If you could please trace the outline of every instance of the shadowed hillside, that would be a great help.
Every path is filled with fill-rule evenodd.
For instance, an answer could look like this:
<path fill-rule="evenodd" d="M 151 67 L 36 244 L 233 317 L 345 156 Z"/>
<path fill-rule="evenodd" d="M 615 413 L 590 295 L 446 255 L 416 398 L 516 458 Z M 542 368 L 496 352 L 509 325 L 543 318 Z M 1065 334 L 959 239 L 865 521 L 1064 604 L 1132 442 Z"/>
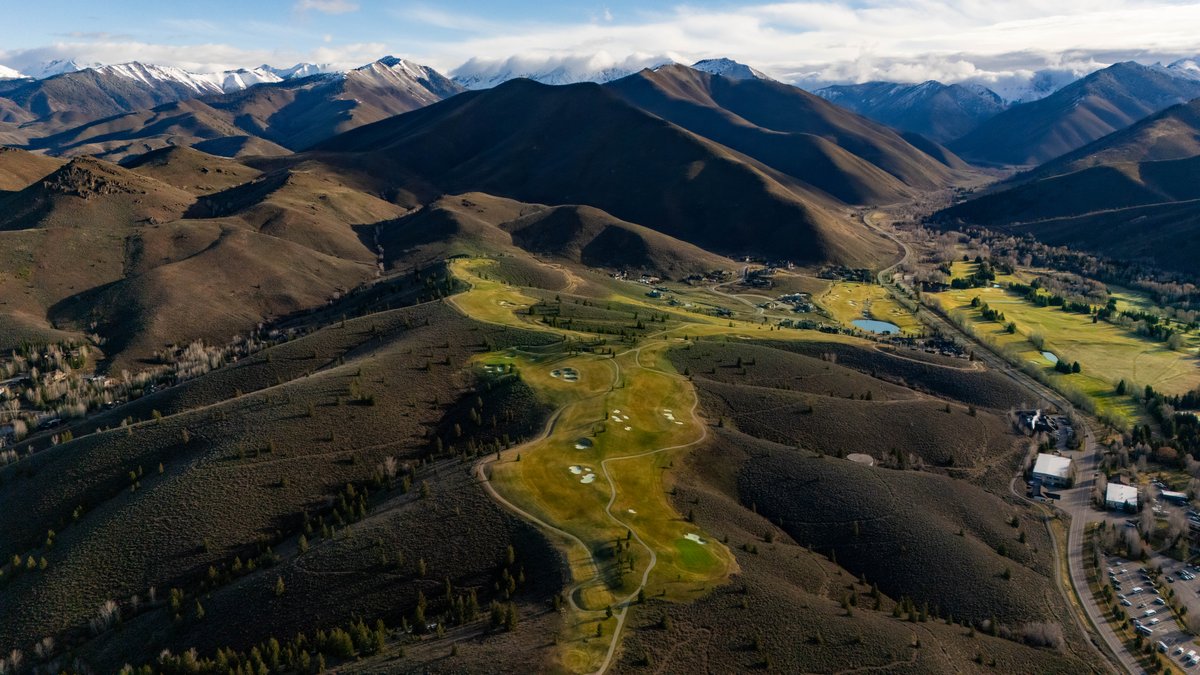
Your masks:
<path fill-rule="evenodd" d="M 947 167 L 907 143 L 893 131 L 840 108 L 802 90 L 775 81 L 756 79 L 734 80 L 675 65 L 641 72 L 607 85 L 635 105 L 694 132 L 743 153 L 849 203 L 895 202 L 912 189 L 929 189 L 947 184 L 950 176 Z"/>
<path fill-rule="evenodd" d="M 630 106 L 610 92 L 594 84 L 551 87 L 517 79 L 489 91 L 468 93 L 418 111 L 349 132 L 317 147 L 322 162 L 367 168 L 383 191 L 410 185 L 436 194 L 477 191 L 531 203 L 587 205 L 709 250 L 732 253 L 750 252 L 793 258 L 798 261 L 835 260 L 868 263 L 890 248 L 873 235 L 836 217 L 829 209 L 833 202 L 785 175 Z"/>

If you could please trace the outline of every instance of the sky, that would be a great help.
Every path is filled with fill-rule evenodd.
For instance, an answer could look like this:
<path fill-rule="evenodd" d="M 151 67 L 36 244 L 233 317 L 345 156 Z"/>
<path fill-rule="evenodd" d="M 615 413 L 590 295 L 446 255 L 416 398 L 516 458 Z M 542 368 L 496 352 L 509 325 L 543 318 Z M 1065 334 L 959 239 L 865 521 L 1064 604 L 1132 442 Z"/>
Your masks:
<path fill-rule="evenodd" d="M 136 60 L 204 72 L 261 65 L 288 66 L 301 61 L 353 67 L 392 53 L 449 73 L 565 66 L 569 68 L 638 67 L 670 58 L 682 62 L 721 56 L 738 59 L 784 81 L 998 81 L 1043 70 L 1085 72 L 1125 59 L 1150 63 L 1200 55 L 1200 2 L 1161 0 L 875 0 L 780 2 L 609 0 L 429 1 L 395 0 L 208 0 L 199 2 L 60 0 L 48 6 L 35 2 L 5 2 L 6 31 L 0 45 L 0 64 L 28 73 L 50 59 L 71 58 L 81 62 L 115 63 Z"/>

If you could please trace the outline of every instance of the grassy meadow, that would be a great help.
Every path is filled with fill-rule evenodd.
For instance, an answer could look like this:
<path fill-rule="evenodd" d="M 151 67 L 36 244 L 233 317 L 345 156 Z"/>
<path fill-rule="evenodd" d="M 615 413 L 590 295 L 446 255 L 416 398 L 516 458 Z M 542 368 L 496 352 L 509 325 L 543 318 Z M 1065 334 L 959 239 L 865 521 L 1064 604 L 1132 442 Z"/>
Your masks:
<path fill-rule="evenodd" d="M 1130 397 L 1116 395 L 1116 385 L 1123 379 L 1130 388 L 1148 385 L 1166 393 L 1183 393 L 1200 385 L 1200 366 L 1193 348 L 1173 352 L 1164 342 L 1155 341 L 1104 321 L 1094 322 L 1089 315 L 1062 311 L 1059 307 L 1039 307 L 1002 287 L 1012 281 L 1023 281 L 1022 277 L 998 275 L 995 287 L 956 289 L 929 295 L 949 314 L 970 325 L 978 336 L 1026 363 L 1042 369 L 1046 378 L 1057 386 L 1082 392 L 1094 401 L 1098 413 L 1128 422 L 1138 419 L 1138 409 Z M 1055 371 L 1053 362 L 1042 351 L 1049 352 L 1059 359 L 1081 363 L 1081 373 L 1065 375 Z M 1004 321 L 988 321 L 983 318 L 981 307 L 971 307 L 974 298 L 1005 315 Z M 969 275 L 975 263 L 957 262 L 953 268 L 955 277 Z M 1118 303 L 1146 302 L 1129 290 L 1118 296 Z M 1016 332 L 1011 334 L 1005 329 L 1008 322 L 1015 323 Z M 1042 350 L 1035 345 L 1043 341 Z"/>

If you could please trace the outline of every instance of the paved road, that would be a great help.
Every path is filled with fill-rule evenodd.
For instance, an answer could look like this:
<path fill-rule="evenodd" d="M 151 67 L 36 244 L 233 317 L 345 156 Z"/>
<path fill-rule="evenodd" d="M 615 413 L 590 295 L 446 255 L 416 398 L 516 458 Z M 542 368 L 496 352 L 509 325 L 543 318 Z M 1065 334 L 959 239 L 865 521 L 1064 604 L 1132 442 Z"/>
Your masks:
<path fill-rule="evenodd" d="M 945 335 L 956 337 L 965 344 L 975 345 L 974 357 L 996 371 L 1004 374 L 1038 398 L 1052 403 L 1064 411 L 1075 411 L 1075 417 L 1082 427 L 1084 442 L 1081 452 L 1064 452 L 1076 461 L 1078 481 L 1074 489 L 1063 491 L 1058 507 L 1072 517 L 1066 544 L 1069 575 L 1080 603 L 1086 612 L 1094 630 L 1084 624 L 1076 612 L 1071 612 L 1084 635 L 1099 635 L 1108 650 L 1103 650 L 1093 643 L 1100 655 L 1130 674 L 1144 672 L 1105 621 L 1103 610 L 1089 591 L 1083 557 L 1086 524 L 1105 518 L 1104 514 L 1091 506 L 1090 493 L 1094 483 L 1092 475 L 1098 468 L 1099 456 L 1091 426 L 1065 397 L 1015 368 L 1001 356 L 934 310 L 917 304 L 919 318 Z M 863 223 L 899 245 L 903 251 L 902 259 L 877 274 L 878 281 L 898 296 L 902 294 L 891 276 L 892 271 L 912 258 L 911 248 L 903 241 L 871 222 L 871 214 L 863 213 Z M 1056 569 L 1055 581 L 1060 591 L 1066 594 Z M 1055 539 L 1054 531 L 1050 529 L 1051 538 Z"/>

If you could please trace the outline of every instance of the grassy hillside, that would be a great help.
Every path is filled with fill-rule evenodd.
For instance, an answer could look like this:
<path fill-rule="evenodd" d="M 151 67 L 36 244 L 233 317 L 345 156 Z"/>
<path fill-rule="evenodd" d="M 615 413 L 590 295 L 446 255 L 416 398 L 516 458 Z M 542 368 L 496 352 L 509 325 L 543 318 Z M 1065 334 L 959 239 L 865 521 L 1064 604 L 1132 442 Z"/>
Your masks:
<path fill-rule="evenodd" d="M 426 429 L 470 422 L 459 415 L 472 408 L 501 425 L 469 432 L 473 444 L 530 433 L 542 412 L 517 383 L 486 389 L 442 361 L 460 365 L 485 342 L 502 343 L 508 330 L 471 323 L 437 302 L 338 324 L 281 346 L 233 373 L 247 394 L 194 399 L 167 415 L 58 446 L 0 474 L 7 509 L 21 503 L 28 517 L 4 522 L 4 540 L 14 552 L 35 552 L 51 561 L 47 568 L 16 576 L 0 590 L 6 598 L 3 641 L 14 645 L 86 624 L 104 600 L 115 599 L 128 609 L 135 594 L 145 603 L 123 632 L 89 644 L 89 657 L 114 665 L 147 653 L 146 642 L 176 649 L 190 644 L 208 651 L 224 645 L 241 649 L 264 637 L 259 618 L 263 603 L 275 607 L 271 631 L 280 636 L 350 620 L 354 615 L 407 616 L 419 588 L 432 598 L 448 576 L 457 587 L 476 589 L 485 608 L 507 545 L 519 547 L 532 598 L 552 592 L 555 560 L 541 544 L 479 493 L 456 458 L 467 449 L 454 436 L 438 453 Z M 189 614 L 172 628 L 172 616 L 162 605 L 173 586 L 202 602 L 214 628 Z M 366 515 L 336 508 L 348 482 L 371 492 Z M 249 384 L 278 361 L 297 365 L 276 374 L 277 383 L 252 392 Z M 230 568 L 235 557 L 271 562 L 259 573 Z M 381 487 L 377 477 L 390 456 L 402 469 Z M 199 393 L 212 388 L 202 378 L 181 386 Z M 311 548 L 296 547 L 307 520 Z M 290 592 L 279 598 L 273 592 L 279 576 Z M 43 544 L 47 529 L 58 531 L 52 548 Z M 162 591 L 157 603 L 146 601 L 151 585 Z M 344 532 L 322 536 L 321 522 Z M 468 395 L 483 404 L 452 405 Z M 388 387 L 403 372 L 404 390 Z M 281 558 L 262 557 L 268 546 Z M 446 539 L 448 528 L 462 537 Z M 205 570 L 216 567 L 218 582 Z M 371 404 L 357 401 L 366 391 Z"/>
<path fill-rule="evenodd" d="M 894 672 L 984 672 L 998 667 L 1010 673 L 1076 672 L 1089 670 L 1087 655 L 1069 647 L 1053 649 L 1022 644 L 1020 623 L 998 622 L 1016 634 L 1008 640 L 965 625 L 966 615 L 950 613 L 945 595 L 930 603 L 922 620 L 923 601 L 914 601 L 914 612 L 907 611 L 908 589 L 898 584 L 885 592 L 885 584 L 898 580 L 886 569 L 880 578 L 863 569 L 851 570 L 869 560 L 882 558 L 879 548 L 887 540 L 911 543 L 910 551 L 890 561 L 924 555 L 915 544 L 929 537 L 904 506 L 893 504 L 896 516 L 870 521 L 867 513 L 859 526 L 861 542 L 869 526 L 875 534 L 890 530 L 882 539 L 876 537 L 867 556 L 848 549 L 811 548 L 820 541 L 795 538 L 812 527 L 852 535 L 852 517 L 873 492 L 898 498 L 891 476 L 901 478 L 909 473 L 865 468 L 831 457 L 817 459 L 788 446 L 770 443 L 729 429 L 718 429 L 708 445 L 690 456 L 677 485 L 676 504 L 694 513 L 697 521 L 733 544 L 740 572 L 729 585 L 690 605 L 651 603 L 638 608 L 620 667 L 631 672 L 707 668 L 733 671 L 771 668 L 789 671 L 818 672 L 873 668 Z M 987 524 L 951 517 L 955 522 L 938 525 L 948 531 L 947 546 L 993 555 L 988 544 L 976 541 L 977 531 L 1006 542 L 1014 531 L 1004 523 Z M 804 516 L 779 523 L 779 513 L 764 513 L 764 505 L 776 505 L 768 485 L 779 485 L 788 475 L 795 476 L 776 498 L 803 508 Z M 1051 616 L 1065 609 L 1053 605 L 1029 608 L 1033 615 Z M 1022 528 L 1044 545 L 1046 536 L 1030 523 Z M 974 580 L 957 577 L 948 587 L 973 587 Z M 1034 574 L 1024 582 L 1045 587 L 1050 579 Z M 978 570 L 939 564 L 930 565 L 943 570 Z M 921 504 L 945 496 L 935 489 Z M 922 535 L 898 534 L 911 525 Z M 793 461 L 801 475 L 790 474 Z M 956 534 L 960 522 L 965 536 Z"/>

